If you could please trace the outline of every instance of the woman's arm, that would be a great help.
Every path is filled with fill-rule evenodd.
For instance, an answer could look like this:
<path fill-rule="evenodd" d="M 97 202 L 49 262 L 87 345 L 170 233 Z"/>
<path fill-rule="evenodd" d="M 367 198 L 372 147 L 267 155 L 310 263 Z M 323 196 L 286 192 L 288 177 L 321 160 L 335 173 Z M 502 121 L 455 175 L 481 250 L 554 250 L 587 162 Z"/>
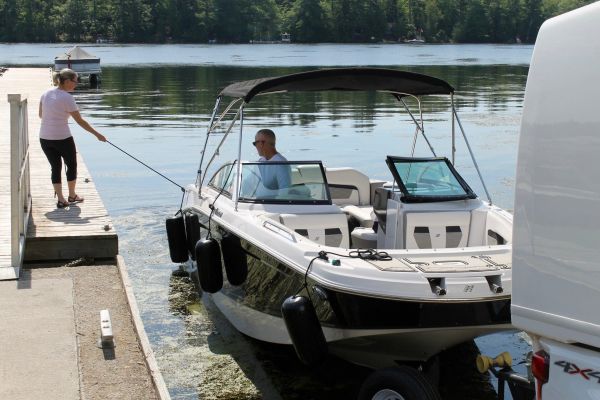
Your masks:
<path fill-rule="evenodd" d="M 95 135 L 97 139 L 103 142 L 106 142 L 106 137 L 98 132 L 85 120 L 84 120 L 79 111 L 75 111 L 70 113 L 70 114 L 73 118 L 82 128 L 91 133 Z"/>
<path fill-rule="evenodd" d="M 42 105 L 41 100 L 39 104 L 38 114 L 40 119 L 42 118 Z"/>

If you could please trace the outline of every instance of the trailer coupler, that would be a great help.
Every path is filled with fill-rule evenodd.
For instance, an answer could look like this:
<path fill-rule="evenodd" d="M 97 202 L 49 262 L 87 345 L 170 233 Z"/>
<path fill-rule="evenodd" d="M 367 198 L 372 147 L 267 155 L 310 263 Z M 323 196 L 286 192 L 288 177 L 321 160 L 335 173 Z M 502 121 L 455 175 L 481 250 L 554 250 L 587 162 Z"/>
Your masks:
<path fill-rule="evenodd" d="M 533 400 L 535 397 L 535 380 L 522 376 L 516 373 L 512 368 L 512 358 L 508 352 L 504 352 L 494 358 L 482 355 L 478 355 L 476 360 L 477 368 L 480 373 L 485 373 L 489 371 L 498 379 L 498 400 L 504 400 L 505 388 L 505 384 L 507 384 L 511 393 L 513 400 Z"/>

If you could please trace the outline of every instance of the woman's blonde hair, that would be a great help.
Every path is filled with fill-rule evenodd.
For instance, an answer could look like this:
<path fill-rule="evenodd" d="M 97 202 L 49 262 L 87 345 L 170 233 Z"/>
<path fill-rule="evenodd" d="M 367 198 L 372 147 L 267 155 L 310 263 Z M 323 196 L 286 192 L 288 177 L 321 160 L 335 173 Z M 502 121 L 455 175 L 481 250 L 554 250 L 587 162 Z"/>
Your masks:
<path fill-rule="evenodd" d="M 67 68 L 65 68 L 59 71 L 54 71 L 53 74 L 52 78 L 53 80 L 54 86 L 58 86 L 59 84 L 63 84 L 64 82 L 68 80 L 72 80 L 77 78 L 77 73 L 71 69 Z"/>

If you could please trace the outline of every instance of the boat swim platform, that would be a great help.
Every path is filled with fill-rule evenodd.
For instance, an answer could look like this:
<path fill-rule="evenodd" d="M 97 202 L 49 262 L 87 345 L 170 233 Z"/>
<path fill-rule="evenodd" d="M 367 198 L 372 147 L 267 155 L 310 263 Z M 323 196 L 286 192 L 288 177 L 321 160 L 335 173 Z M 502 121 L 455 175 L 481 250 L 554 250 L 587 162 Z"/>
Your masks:
<path fill-rule="evenodd" d="M 43 68 L 9 68 L 0 79 L 0 121 L 1 125 L 0 144 L 0 187 L 9 188 L 10 136 L 8 130 L 10 126 L 10 106 L 6 99 L 8 94 L 22 94 L 27 96 L 28 112 L 30 183 L 32 202 L 32 208 L 26 236 L 24 262 L 75 260 L 84 257 L 98 259 L 113 259 L 118 253 L 118 237 L 111 220 L 96 189 L 93 179 L 80 153 L 77 154 L 78 168 L 77 193 L 85 198 L 84 202 L 64 209 L 57 208 L 50 176 L 50 166 L 40 146 L 38 136 L 40 121 L 38 114 L 38 107 L 41 94 L 52 87 L 51 70 Z M 0 211 L 0 218 L 2 229 L 0 233 L 0 267 L 10 263 L 10 219 L 10 194 L 5 190 L 0 193 L 0 202 L 3 206 Z M 63 172 L 63 193 L 67 194 L 66 179 Z M 74 137 L 81 133 L 79 127 L 74 127 Z"/>
<path fill-rule="evenodd" d="M 125 263 L 118 253 L 118 237 L 82 157 L 78 153 L 78 193 L 86 198 L 82 204 L 64 209 L 57 209 L 50 177 L 50 167 L 39 145 L 38 134 L 39 126 L 38 107 L 40 95 L 51 87 L 51 73 L 49 68 L 10 68 L 0 76 L 0 185 L 5 189 L 0 191 L 0 313 L 0 377 L 0 399 L 25 400 L 31 399 L 90 400 L 111 398 L 149 400 L 169 400 L 170 396 L 157 364 L 142 322 Z M 11 265 L 11 221 L 10 168 L 10 105 L 7 100 L 8 94 L 20 94 L 22 99 L 27 96 L 30 179 L 32 208 L 25 237 L 24 261 L 19 276 L 14 276 L 15 267 Z M 111 318 L 115 348 L 100 348 L 100 312 L 108 308 Z M 12 278 L 3 277 L 3 270 L 13 274 Z"/>

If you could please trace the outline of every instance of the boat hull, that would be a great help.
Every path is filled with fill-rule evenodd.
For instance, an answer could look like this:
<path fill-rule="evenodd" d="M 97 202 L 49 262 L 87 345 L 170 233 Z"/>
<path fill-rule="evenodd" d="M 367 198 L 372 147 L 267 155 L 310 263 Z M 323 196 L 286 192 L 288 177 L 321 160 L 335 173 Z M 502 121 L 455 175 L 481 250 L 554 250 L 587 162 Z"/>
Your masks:
<path fill-rule="evenodd" d="M 480 336 L 500 331 L 514 329 L 510 323 L 430 328 L 406 328 L 356 329 L 340 327 L 323 326 L 323 331 L 328 342 L 328 348 L 330 353 L 353 363 L 371 368 L 381 368 L 397 365 L 402 362 L 417 361 L 426 361 L 444 350 L 456 345 Z M 219 309 L 237 330 L 255 339 L 267 342 L 281 344 L 292 344 L 283 319 L 245 306 L 223 293 L 214 293 L 211 297 Z"/>
<path fill-rule="evenodd" d="M 331 353 L 354 363 L 374 368 L 396 365 L 401 361 L 425 361 L 447 348 L 482 335 L 513 328 L 510 324 L 510 298 L 475 301 L 424 301 L 372 297 L 364 294 L 345 292 L 316 283 L 309 278 L 305 281 L 304 275 L 258 246 L 238 235 L 247 260 L 248 274 L 246 281 L 240 286 L 232 286 L 225 281 L 222 291 L 211 295 L 218 308 L 239 331 L 253 338 L 271 343 L 292 344 L 282 317 L 281 307 L 285 299 L 298 293 L 309 296 L 315 308 Z M 212 221 L 213 235 L 218 240 L 227 230 Z"/>

